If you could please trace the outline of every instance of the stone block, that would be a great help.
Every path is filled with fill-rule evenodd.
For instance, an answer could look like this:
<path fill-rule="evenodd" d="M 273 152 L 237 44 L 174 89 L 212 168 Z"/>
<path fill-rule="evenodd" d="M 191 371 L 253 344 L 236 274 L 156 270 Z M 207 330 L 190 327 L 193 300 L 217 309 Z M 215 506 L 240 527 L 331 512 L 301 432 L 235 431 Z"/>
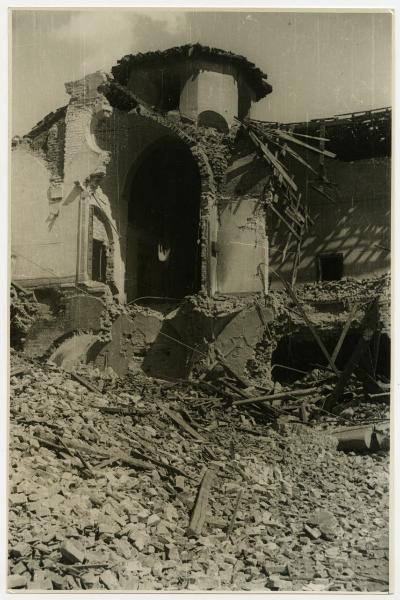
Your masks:
<path fill-rule="evenodd" d="M 65 540 L 60 546 L 60 550 L 63 558 L 66 562 L 72 564 L 77 562 L 82 563 L 85 557 L 85 553 L 75 544 L 70 540 Z"/>

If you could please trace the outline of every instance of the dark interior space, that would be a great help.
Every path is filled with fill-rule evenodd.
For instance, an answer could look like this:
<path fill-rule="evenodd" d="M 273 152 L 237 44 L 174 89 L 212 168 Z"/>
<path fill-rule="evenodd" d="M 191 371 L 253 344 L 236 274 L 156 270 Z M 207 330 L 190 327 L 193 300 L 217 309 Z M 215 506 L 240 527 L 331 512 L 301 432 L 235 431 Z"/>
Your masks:
<path fill-rule="evenodd" d="M 99 240 L 93 239 L 92 254 L 92 280 L 105 283 L 106 281 L 107 255 L 107 250 L 105 244 Z"/>
<path fill-rule="evenodd" d="M 198 117 L 198 125 L 202 127 L 210 127 L 215 129 L 220 132 L 225 134 L 229 132 L 229 127 L 226 121 L 223 116 L 214 111 L 207 110 L 200 113 Z"/>
<path fill-rule="evenodd" d="M 200 176 L 197 166 L 187 146 L 175 138 L 168 137 L 159 142 L 138 166 L 132 182 L 128 218 L 135 231 L 136 243 L 128 241 L 127 253 L 132 255 L 129 262 L 133 269 L 137 269 L 137 297 L 157 297 L 182 298 L 189 294 L 198 292 L 200 288 L 200 249 L 199 242 Z"/>
<path fill-rule="evenodd" d="M 379 338 L 378 352 L 377 356 L 376 367 L 376 372 L 377 376 L 382 376 L 389 380 L 390 379 L 391 365 L 391 340 L 387 334 L 382 334 Z"/>
<path fill-rule="evenodd" d="M 318 254 L 318 281 L 332 281 L 341 280 L 343 276 L 343 253 L 332 253 L 328 254 Z"/>
<path fill-rule="evenodd" d="M 303 371 L 307 373 L 320 366 L 327 366 L 327 361 L 317 343 L 311 336 L 288 335 L 281 338 L 275 350 L 272 355 L 273 379 L 281 383 L 292 383 L 304 377 L 304 373 L 298 371 Z M 368 352 L 363 355 L 359 363 L 359 367 L 371 375 L 375 372 L 374 378 L 390 379 L 390 339 L 385 333 L 379 336 L 379 346 L 372 341 Z M 343 370 L 353 351 L 359 339 L 360 332 L 354 329 L 346 337 L 335 362 L 338 369 Z M 328 351 L 332 354 L 340 335 L 341 331 L 324 336 L 323 341 Z M 379 348 L 375 359 L 375 348 Z"/>
<path fill-rule="evenodd" d="M 179 72 L 171 71 L 163 71 L 160 72 L 158 83 L 160 87 L 160 99 L 158 108 L 163 111 L 178 110 L 179 108 L 181 85 L 181 78 Z"/>

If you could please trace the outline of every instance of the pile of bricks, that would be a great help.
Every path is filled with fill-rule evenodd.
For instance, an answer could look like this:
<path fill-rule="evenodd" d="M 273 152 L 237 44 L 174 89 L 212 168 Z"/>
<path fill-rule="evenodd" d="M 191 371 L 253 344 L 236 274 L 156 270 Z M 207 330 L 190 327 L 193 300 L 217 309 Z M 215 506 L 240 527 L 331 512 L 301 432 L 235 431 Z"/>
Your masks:
<path fill-rule="evenodd" d="M 368 455 L 338 452 L 327 424 L 304 425 L 256 420 L 242 408 L 222 403 L 195 384 L 181 383 L 171 384 L 137 375 L 120 380 L 88 370 L 81 381 L 53 366 L 29 362 L 13 351 L 10 408 L 9 497 L 9 588 L 35 590 L 126 590 L 359 591 L 386 591 L 388 587 L 388 510 L 389 488 L 387 451 Z M 199 491 L 207 471 L 215 472 L 207 497 L 199 504 Z M 195 508 L 205 520 L 196 534 L 189 528 Z"/>

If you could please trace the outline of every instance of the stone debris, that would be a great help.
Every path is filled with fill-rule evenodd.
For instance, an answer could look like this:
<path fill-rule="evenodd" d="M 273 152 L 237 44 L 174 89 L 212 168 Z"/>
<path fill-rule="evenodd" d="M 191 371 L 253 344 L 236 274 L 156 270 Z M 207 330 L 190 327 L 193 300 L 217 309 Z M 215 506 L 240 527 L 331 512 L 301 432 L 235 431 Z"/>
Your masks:
<path fill-rule="evenodd" d="M 312 423 L 274 419 L 215 398 L 215 389 L 208 394 L 195 382 L 164 382 L 136 373 L 118 381 L 108 373 L 82 367 L 78 374 L 92 384 L 92 390 L 52 364 L 30 362 L 28 371 L 11 378 L 10 406 L 9 557 L 8 588 L 35 590 L 224 591 L 286 591 L 379 592 L 388 591 L 388 551 L 389 456 L 385 449 L 370 453 L 339 452 L 333 434 L 337 421 L 313 418 Z M 357 414 L 384 416 L 387 405 L 358 405 Z M 198 506 L 200 528 L 187 532 Z M 12 350 L 12 368 L 21 365 L 23 356 Z M 207 480 L 207 497 L 199 498 L 201 483 Z M 124 406 L 130 414 L 104 409 Z"/>
<path fill-rule="evenodd" d="M 60 546 L 60 551 L 63 558 L 65 562 L 72 563 L 77 563 L 75 562 L 83 563 L 85 556 L 84 552 L 79 549 L 74 543 L 69 540 L 65 540 Z"/>

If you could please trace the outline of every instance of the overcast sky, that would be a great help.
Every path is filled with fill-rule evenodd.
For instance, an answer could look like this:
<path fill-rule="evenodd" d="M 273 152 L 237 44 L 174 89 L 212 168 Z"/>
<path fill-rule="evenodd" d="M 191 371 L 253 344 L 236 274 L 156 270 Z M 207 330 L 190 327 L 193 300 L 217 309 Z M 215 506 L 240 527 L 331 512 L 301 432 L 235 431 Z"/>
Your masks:
<path fill-rule="evenodd" d="M 266 72 L 273 87 L 272 95 L 258 103 L 255 116 L 260 119 L 290 122 L 354 111 L 367 110 L 391 105 L 391 15 L 387 13 L 350 13 L 232 12 L 168 9 L 96 9 L 87 10 L 17 10 L 13 11 L 12 64 L 12 134 L 24 134 L 47 113 L 68 102 L 63 84 L 99 69 L 107 71 L 125 54 L 161 49 L 181 44 L 198 42 L 242 54 Z"/>

